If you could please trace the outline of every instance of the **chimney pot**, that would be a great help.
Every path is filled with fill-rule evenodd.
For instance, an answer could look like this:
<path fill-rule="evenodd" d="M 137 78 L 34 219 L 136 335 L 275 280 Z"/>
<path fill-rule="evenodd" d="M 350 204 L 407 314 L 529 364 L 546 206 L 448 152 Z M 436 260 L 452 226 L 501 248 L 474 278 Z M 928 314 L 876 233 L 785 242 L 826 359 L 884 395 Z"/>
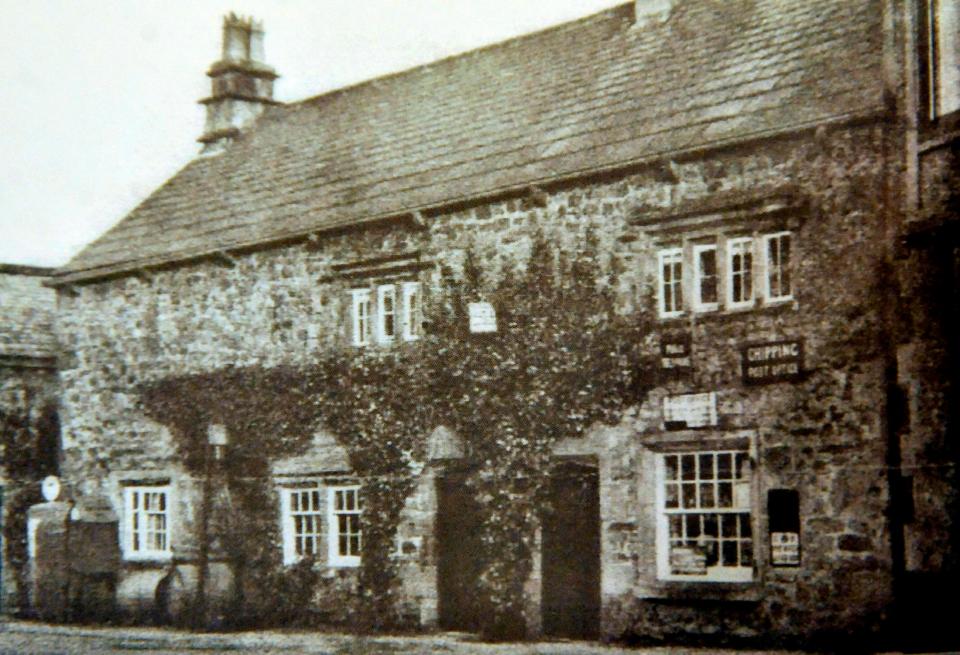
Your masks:
<path fill-rule="evenodd" d="M 264 61 L 264 32 L 262 22 L 231 13 L 224 17 L 222 35 L 223 39 L 221 60 L 215 63 L 207 73 L 211 78 L 212 94 L 200 102 L 206 106 L 207 118 L 204 133 L 199 140 L 205 144 L 203 153 L 210 154 L 221 151 L 238 134 L 256 120 L 268 105 L 276 104 L 273 100 L 273 84 L 277 75 Z"/>

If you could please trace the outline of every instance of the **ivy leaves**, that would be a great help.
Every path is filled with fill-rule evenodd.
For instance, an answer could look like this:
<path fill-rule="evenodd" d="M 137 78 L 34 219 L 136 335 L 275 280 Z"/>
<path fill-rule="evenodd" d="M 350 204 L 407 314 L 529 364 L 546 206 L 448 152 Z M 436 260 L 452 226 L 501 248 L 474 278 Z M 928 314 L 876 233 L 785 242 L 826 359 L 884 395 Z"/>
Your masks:
<path fill-rule="evenodd" d="M 427 436 L 441 424 L 457 433 L 465 446 L 469 488 L 482 503 L 482 570 L 477 591 L 485 600 L 485 635 L 492 638 L 523 636 L 523 586 L 531 571 L 536 531 L 543 508 L 553 446 L 559 439 L 582 436 L 595 422 L 616 422 L 625 407 L 640 402 L 639 391 L 646 387 L 639 346 L 651 327 L 647 313 L 618 314 L 615 275 L 603 273 L 596 241 L 589 235 L 571 260 L 556 250 L 544 235 L 537 235 L 525 267 L 507 272 L 496 286 L 483 286 L 486 278 L 476 257 L 468 252 L 461 278 L 448 273 L 427 315 L 430 330 L 420 341 L 391 348 L 321 352 L 307 369 L 230 369 L 164 380 L 140 389 L 146 413 L 172 428 L 183 460 L 194 470 L 203 470 L 207 423 L 225 423 L 231 442 L 223 468 L 228 485 L 259 476 L 268 487 L 267 470 L 272 459 L 306 452 L 313 433 L 322 426 L 338 436 L 364 489 L 364 544 L 357 609 L 359 621 L 370 628 L 387 627 L 398 621 L 396 570 L 390 555 L 403 506 L 425 461 Z M 498 333 L 482 335 L 469 334 L 466 303 L 480 300 L 491 302 L 498 312 Z M 269 504 L 235 509 L 246 514 L 272 511 Z M 251 547 L 247 541 L 235 540 L 238 549 Z M 237 552 L 235 561 L 246 562 L 251 559 Z"/>

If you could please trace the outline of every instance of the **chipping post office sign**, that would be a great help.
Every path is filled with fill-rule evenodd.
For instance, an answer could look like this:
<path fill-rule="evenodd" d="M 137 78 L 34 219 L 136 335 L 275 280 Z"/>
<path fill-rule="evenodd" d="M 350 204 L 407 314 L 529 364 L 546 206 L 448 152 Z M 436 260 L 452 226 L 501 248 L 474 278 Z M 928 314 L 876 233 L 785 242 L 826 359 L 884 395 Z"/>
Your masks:
<path fill-rule="evenodd" d="M 742 375 L 744 384 L 766 384 L 784 381 L 793 381 L 799 379 L 803 372 L 804 346 L 803 341 L 798 339 L 746 344 L 742 348 Z"/>
<path fill-rule="evenodd" d="M 470 333 L 475 334 L 487 334 L 497 332 L 497 324 L 496 313 L 492 304 L 488 302 L 474 302 L 468 304 Z"/>

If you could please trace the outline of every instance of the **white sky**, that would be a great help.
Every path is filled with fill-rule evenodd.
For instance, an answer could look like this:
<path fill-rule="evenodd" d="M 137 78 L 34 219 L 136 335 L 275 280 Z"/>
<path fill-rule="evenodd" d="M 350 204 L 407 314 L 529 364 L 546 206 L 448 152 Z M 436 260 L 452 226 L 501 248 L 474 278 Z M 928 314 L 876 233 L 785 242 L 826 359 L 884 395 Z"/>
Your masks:
<path fill-rule="evenodd" d="M 294 100 L 587 15 L 625 1 L 613 0 L 0 0 L 0 258 L 0 262 L 58 266 L 117 221 L 197 153 L 204 109 L 195 102 L 209 93 L 208 66 L 219 57 L 222 16 L 231 10 L 265 21 L 267 61 L 281 74 L 274 97 L 282 101 Z"/>

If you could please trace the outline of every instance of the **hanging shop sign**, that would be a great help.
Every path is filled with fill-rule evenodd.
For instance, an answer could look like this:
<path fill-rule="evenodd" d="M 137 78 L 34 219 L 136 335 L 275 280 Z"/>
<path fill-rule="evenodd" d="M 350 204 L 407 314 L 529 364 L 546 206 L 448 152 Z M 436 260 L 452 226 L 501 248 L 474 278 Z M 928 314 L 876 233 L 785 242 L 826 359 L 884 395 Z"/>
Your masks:
<path fill-rule="evenodd" d="M 497 332 L 497 322 L 495 309 L 491 303 L 487 302 L 474 302 L 468 304 L 470 333 L 477 334 L 493 333 Z"/>
<path fill-rule="evenodd" d="M 691 339 L 689 334 L 682 334 L 678 335 L 664 335 L 661 340 L 661 369 L 668 370 L 684 371 L 692 368 L 692 354 Z"/>
<path fill-rule="evenodd" d="M 746 344 L 742 349 L 742 376 L 745 384 L 766 384 L 784 381 L 791 381 L 799 379 L 803 371 L 804 344 L 802 340 L 783 340 L 770 342 Z"/>

